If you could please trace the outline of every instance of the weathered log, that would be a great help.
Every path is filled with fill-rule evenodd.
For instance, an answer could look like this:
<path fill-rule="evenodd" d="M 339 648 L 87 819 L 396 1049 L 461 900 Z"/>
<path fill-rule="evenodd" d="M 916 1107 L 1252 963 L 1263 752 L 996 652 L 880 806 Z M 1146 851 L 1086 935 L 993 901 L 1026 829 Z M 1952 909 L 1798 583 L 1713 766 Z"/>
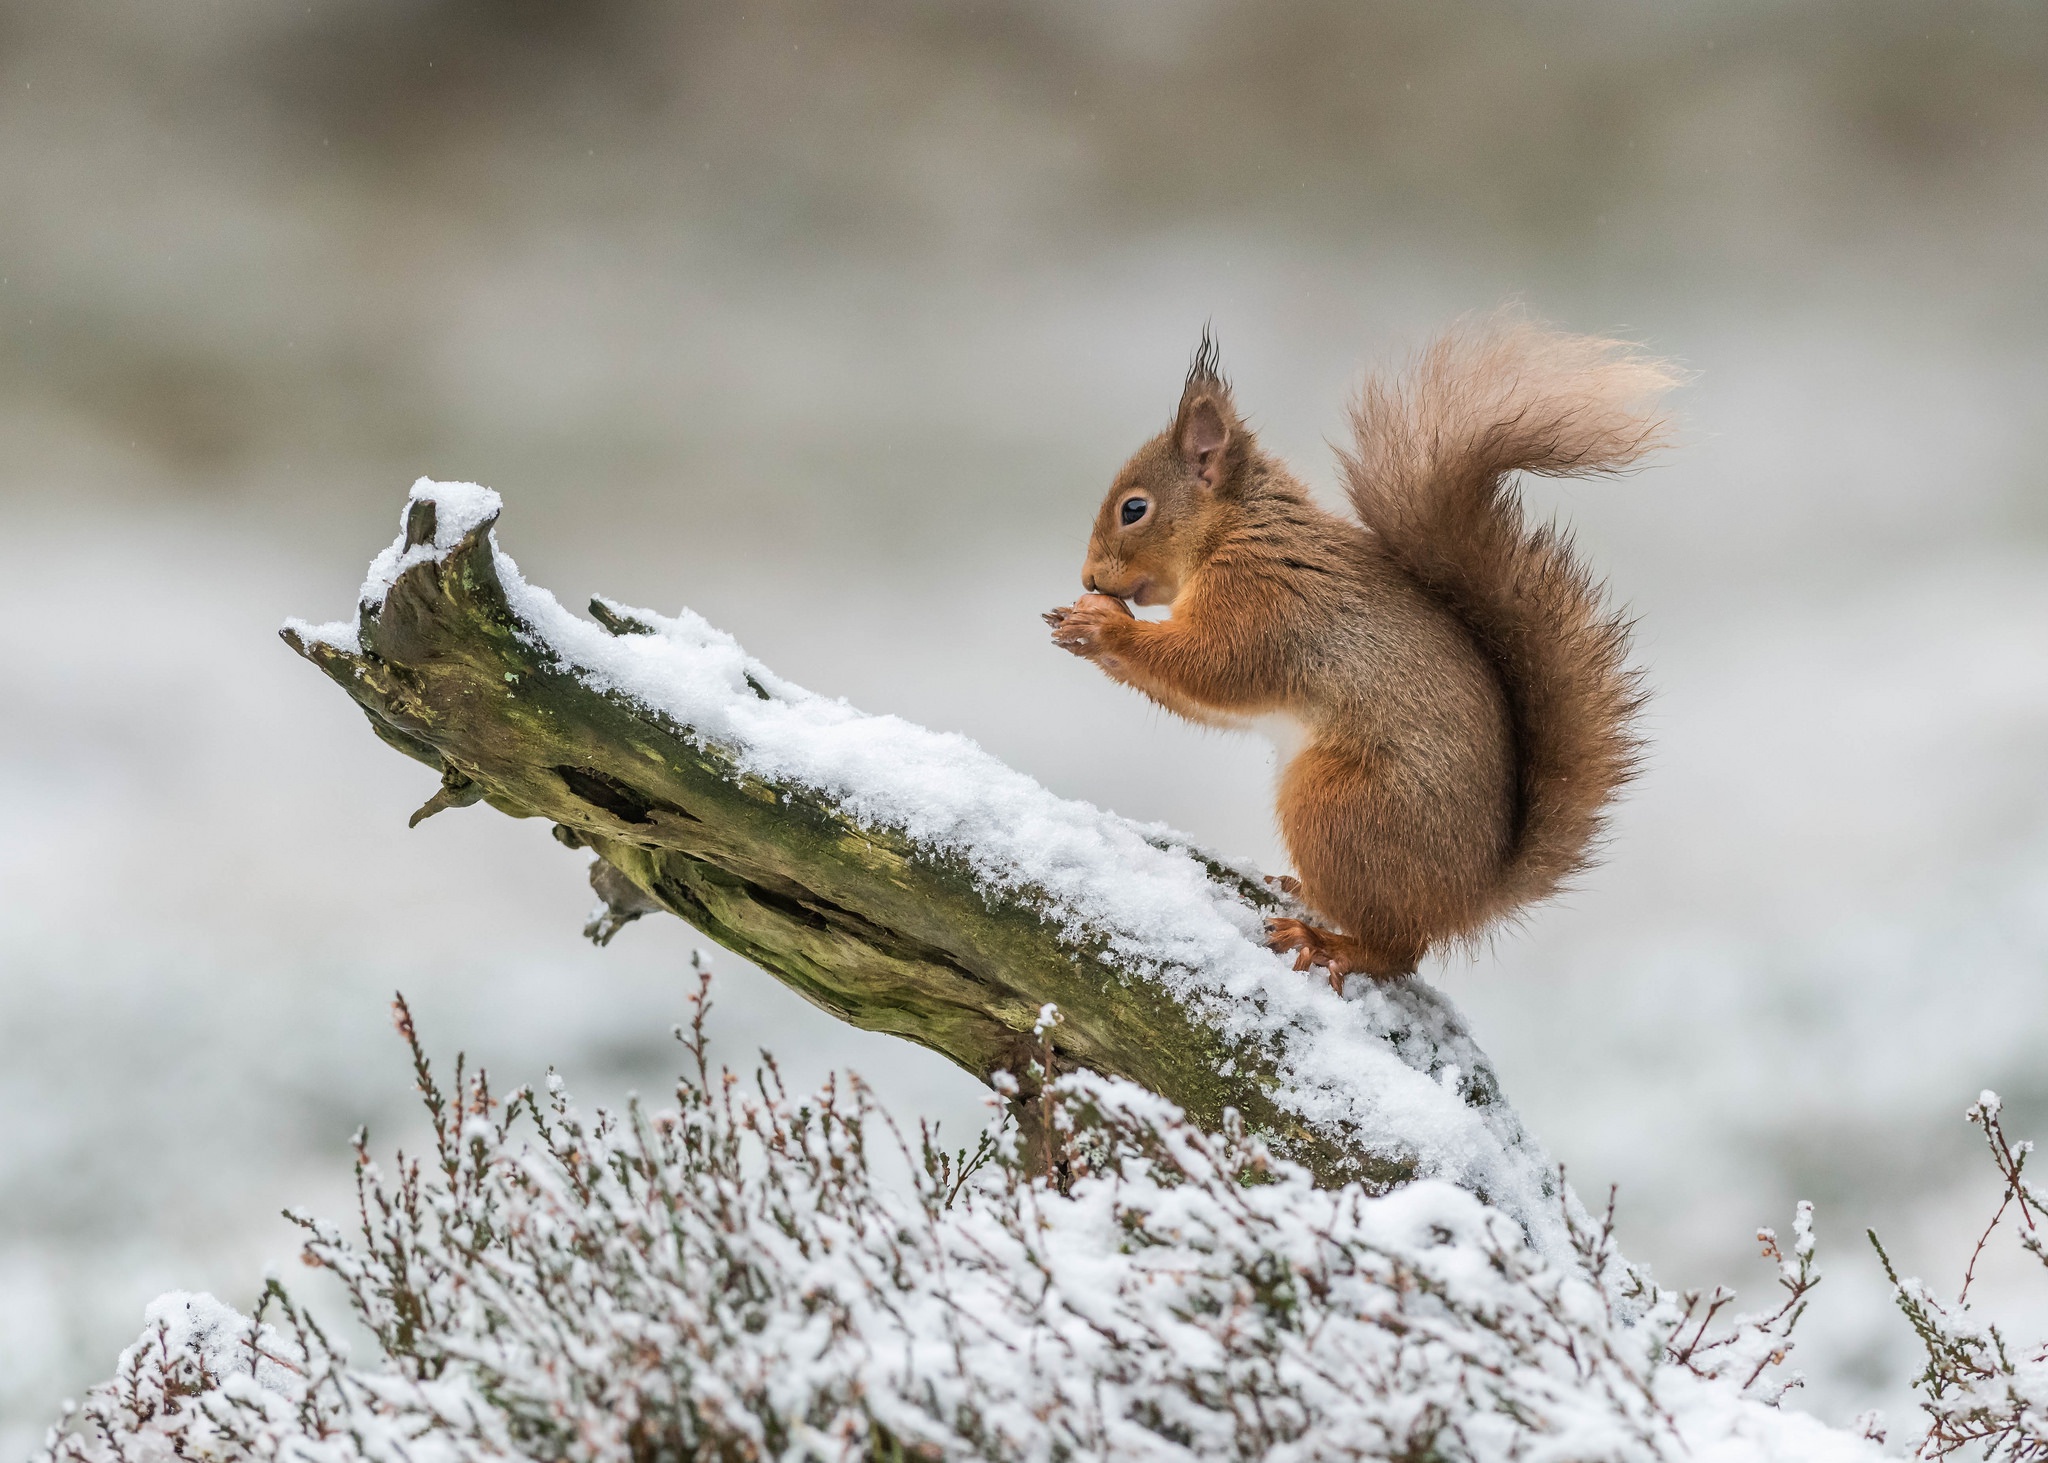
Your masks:
<path fill-rule="evenodd" d="M 1028 790 L 1071 827 L 1095 819 L 1110 865 L 1064 885 L 997 840 L 920 832 L 849 774 L 789 772 L 743 730 L 747 718 L 831 714 L 834 738 L 920 736 L 968 773 L 1023 781 L 968 744 L 820 701 L 748 660 L 725 702 L 697 687 L 696 702 L 620 670 L 598 639 L 648 637 L 632 654 L 665 656 L 683 679 L 738 648 L 702 628 L 593 601 L 594 626 L 525 584 L 495 546 L 496 495 L 424 482 L 414 488 L 401 539 L 376 562 L 352 625 L 288 625 L 284 638 L 346 690 L 384 741 L 440 772 L 442 784 L 414 818 L 480 801 L 512 816 L 550 818 L 562 842 L 594 850 L 610 916 L 592 925 L 598 939 L 647 908 L 668 909 L 844 1021 L 929 1046 L 987 1082 L 1031 1079 L 1042 1007 L 1057 1005 L 1054 1060 L 1140 1083 L 1212 1126 L 1232 1107 L 1279 1152 L 1307 1164 L 1323 1182 L 1363 1181 L 1376 1190 L 1424 1174 L 1471 1186 L 1537 1233 L 1552 1232 L 1558 1199 L 1548 1165 L 1503 1099 L 1489 1063 L 1444 997 L 1420 978 L 1378 984 L 1355 977 L 1344 1000 L 1257 947 L 1258 917 L 1285 904 L 1263 881 L 1170 835 Z M 1117 921 L 1086 890 L 1126 875 L 1178 890 L 1199 886 L 1201 939 L 1179 943 Z"/>

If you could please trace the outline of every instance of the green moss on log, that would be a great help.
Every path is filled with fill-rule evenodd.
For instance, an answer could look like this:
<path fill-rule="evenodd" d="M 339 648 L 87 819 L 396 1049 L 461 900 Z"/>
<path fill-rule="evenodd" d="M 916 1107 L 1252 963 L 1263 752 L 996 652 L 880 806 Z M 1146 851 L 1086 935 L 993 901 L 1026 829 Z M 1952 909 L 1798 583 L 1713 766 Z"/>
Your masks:
<path fill-rule="evenodd" d="M 353 698 L 386 743 L 440 772 L 443 784 L 415 817 L 480 801 L 510 815 L 551 819 L 565 842 L 587 846 L 645 896 L 848 1023 L 913 1041 L 941 1053 L 984 1081 L 1005 1070 L 1029 1085 L 1039 1009 L 1054 1002 L 1064 1018 L 1052 1035 L 1055 1061 L 1137 1081 L 1212 1126 L 1233 1106 L 1280 1151 L 1308 1164 L 1325 1183 L 1358 1179 L 1380 1188 L 1410 1176 L 1411 1161 L 1318 1134 L 1275 1102 L 1276 1055 L 1191 1013 L 1157 978 L 1120 967 L 1105 948 L 1075 945 L 1030 891 L 992 896 L 958 856 L 861 824 L 815 788 L 750 776 L 723 749 L 623 696 L 593 687 L 516 617 L 499 582 L 485 524 L 440 559 L 408 568 L 380 604 L 360 611 L 356 651 L 285 631 L 287 640 Z M 1267 891 L 1204 859 L 1207 869 L 1256 905 L 1272 902 Z M 416 504 L 407 540 L 432 541 L 432 503 Z M 598 619 L 615 634 L 644 633 L 647 628 L 599 604 Z"/>

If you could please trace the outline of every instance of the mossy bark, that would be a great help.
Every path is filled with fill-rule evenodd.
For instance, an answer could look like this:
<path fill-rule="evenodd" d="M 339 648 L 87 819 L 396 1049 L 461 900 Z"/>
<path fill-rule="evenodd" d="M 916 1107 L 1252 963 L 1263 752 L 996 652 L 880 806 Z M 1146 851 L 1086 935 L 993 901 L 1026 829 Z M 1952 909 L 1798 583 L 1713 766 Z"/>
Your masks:
<path fill-rule="evenodd" d="M 1054 1002 L 1063 1018 L 1050 1035 L 1055 1061 L 1127 1078 L 1169 1098 L 1206 1126 L 1234 1107 L 1281 1152 L 1307 1164 L 1325 1183 L 1357 1179 L 1382 1188 L 1410 1175 L 1413 1159 L 1316 1131 L 1275 1102 L 1278 1054 L 1189 1010 L 1156 978 L 1121 967 L 1105 946 L 1077 945 L 1032 893 L 992 894 L 957 856 L 860 823 L 815 788 L 748 775 L 727 751 L 621 695 L 595 688 L 514 615 L 497 574 L 486 523 L 442 557 L 406 570 L 379 605 L 361 609 L 356 651 L 285 631 L 286 639 L 355 699 L 384 741 L 442 773 L 442 788 L 416 816 L 480 801 L 512 816 L 550 818 L 564 842 L 589 847 L 649 902 L 674 913 L 849 1024 L 902 1037 L 940 1052 L 986 1082 L 1006 1070 L 1031 1089 L 1040 1008 Z M 407 526 L 409 543 L 432 541 L 434 504 L 417 502 Z M 1251 904 L 1272 904 L 1268 891 L 1211 864 Z M 646 630 L 599 604 L 592 611 L 616 635 Z M 638 911 L 614 875 L 612 901 L 623 919 Z"/>

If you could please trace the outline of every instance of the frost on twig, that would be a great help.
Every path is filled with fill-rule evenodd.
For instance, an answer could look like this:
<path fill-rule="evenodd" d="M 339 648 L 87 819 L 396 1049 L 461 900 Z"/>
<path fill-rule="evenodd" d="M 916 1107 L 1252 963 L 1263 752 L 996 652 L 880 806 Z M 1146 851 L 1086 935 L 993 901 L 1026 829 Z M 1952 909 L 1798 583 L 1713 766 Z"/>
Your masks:
<path fill-rule="evenodd" d="M 42 1463 L 304 1462 L 309 1463 L 644 1463 L 672 1459 L 1361 1459 L 1468 1460 L 1851 1459 L 1873 1457 L 1863 1442 L 1756 1402 L 1724 1368 L 1672 1363 L 1684 1310 L 1615 1261 L 1611 1226 L 1569 1220 L 1575 1259 L 1554 1264 L 1511 1219 L 1454 1186 L 1424 1179 L 1388 1196 L 1318 1185 L 1231 1119 L 1210 1133 L 1130 1083 L 1075 1072 L 1048 1084 L 1065 1185 L 1053 1184 L 1005 1134 L 947 1156 L 929 1131 L 912 1148 L 854 1080 L 802 1101 L 786 1093 L 771 1061 L 749 1082 L 710 1067 L 704 1051 L 702 986 L 672 1107 L 582 1114 L 557 1080 L 502 1096 L 460 1065 L 445 1089 L 399 1005 L 432 1135 L 431 1152 L 383 1167 L 358 1140 L 359 1216 L 347 1227 L 300 1214 L 307 1261 L 335 1276 L 382 1354 L 360 1366 L 275 1282 L 247 1319 L 206 1297 L 166 1296 L 109 1381 L 54 1433 Z M 874 1157 L 886 1147 L 909 1158 L 909 1187 L 877 1182 Z"/>
<path fill-rule="evenodd" d="M 1955 1301 L 1944 1306 L 1918 1278 L 1900 1276 L 1874 1231 L 1868 1235 L 1894 1288 L 1895 1300 L 1922 1346 L 1927 1361 L 1915 1381 L 1927 1421 L 1915 1455 L 1937 1459 L 1973 1447 L 1985 1458 L 2031 1463 L 2048 1458 L 2048 1343 L 2015 1344 L 1997 1325 L 1974 1317 L 1969 1298 L 1983 1250 L 2008 1213 L 2017 1213 L 2020 1247 L 2048 1266 L 2048 1241 L 2041 1224 L 2048 1211 L 2048 1193 L 2026 1181 L 2023 1172 L 2034 1145 L 2029 1141 L 2010 1142 L 2002 1130 L 2000 1097 L 1987 1089 L 1965 1115 L 1981 1131 L 2003 1185 L 2001 1200 L 1971 1254 Z"/>
<path fill-rule="evenodd" d="M 925 1044 L 988 1082 L 1012 1074 L 1017 1121 L 1035 1142 L 1039 1086 L 1055 1074 L 1082 1071 L 1135 1081 L 1217 1132 L 1228 1109 L 1275 1151 L 1333 1185 L 1356 1180 L 1380 1190 L 1419 1176 L 1449 1179 L 1501 1208 L 1555 1259 L 1569 1255 L 1552 1167 L 1502 1097 L 1491 1065 L 1449 1003 L 1425 981 L 1354 982 L 1346 1000 L 1263 949 L 1262 920 L 1286 900 L 1255 873 L 1195 849 L 1183 836 L 1055 796 L 962 738 L 859 711 L 786 682 L 694 614 L 666 617 L 597 600 L 584 620 L 526 581 L 495 542 L 499 498 L 481 487 L 420 482 L 410 495 L 400 537 L 374 561 L 351 621 L 287 626 L 286 639 L 348 692 L 386 742 L 431 766 L 442 780 L 421 815 L 480 802 L 516 816 L 551 819 L 562 842 L 597 854 L 591 938 L 603 942 L 651 908 L 671 910 L 844 1021 Z M 1047 1002 L 1062 1014 L 1049 1034 L 1033 1030 Z"/>
<path fill-rule="evenodd" d="M 1775 1405 L 1788 1392 L 1803 1385 L 1803 1377 L 1796 1372 L 1778 1372 L 1793 1351 L 1792 1333 L 1808 1307 L 1813 1289 L 1820 1283 L 1811 1202 L 1800 1201 L 1795 1209 L 1793 1246 L 1787 1254 L 1773 1229 L 1760 1229 L 1756 1234 L 1764 1257 L 1775 1264 L 1783 1299 L 1775 1310 L 1751 1315 L 1724 1316 L 1736 1293 L 1719 1285 L 1710 1293 L 1687 1290 L 1678 1297 L 1683 1311 L 1669 1348 L 1673 1362 L 1702 1377 L 1738 1379 L 1741 1389 Z"/>

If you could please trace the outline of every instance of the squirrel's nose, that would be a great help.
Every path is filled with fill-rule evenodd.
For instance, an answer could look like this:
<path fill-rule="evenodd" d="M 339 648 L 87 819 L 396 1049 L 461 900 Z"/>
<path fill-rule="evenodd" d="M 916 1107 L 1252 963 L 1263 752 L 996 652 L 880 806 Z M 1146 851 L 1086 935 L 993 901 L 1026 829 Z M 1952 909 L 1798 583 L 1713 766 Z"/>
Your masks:
<path fill-rule="evenodd" d="M 1095 576 L 1091 573 L 1084 573 L 1083 579 L 1084 589 L 1092 593 L 1100 592 L 1097 587 Z"/>

